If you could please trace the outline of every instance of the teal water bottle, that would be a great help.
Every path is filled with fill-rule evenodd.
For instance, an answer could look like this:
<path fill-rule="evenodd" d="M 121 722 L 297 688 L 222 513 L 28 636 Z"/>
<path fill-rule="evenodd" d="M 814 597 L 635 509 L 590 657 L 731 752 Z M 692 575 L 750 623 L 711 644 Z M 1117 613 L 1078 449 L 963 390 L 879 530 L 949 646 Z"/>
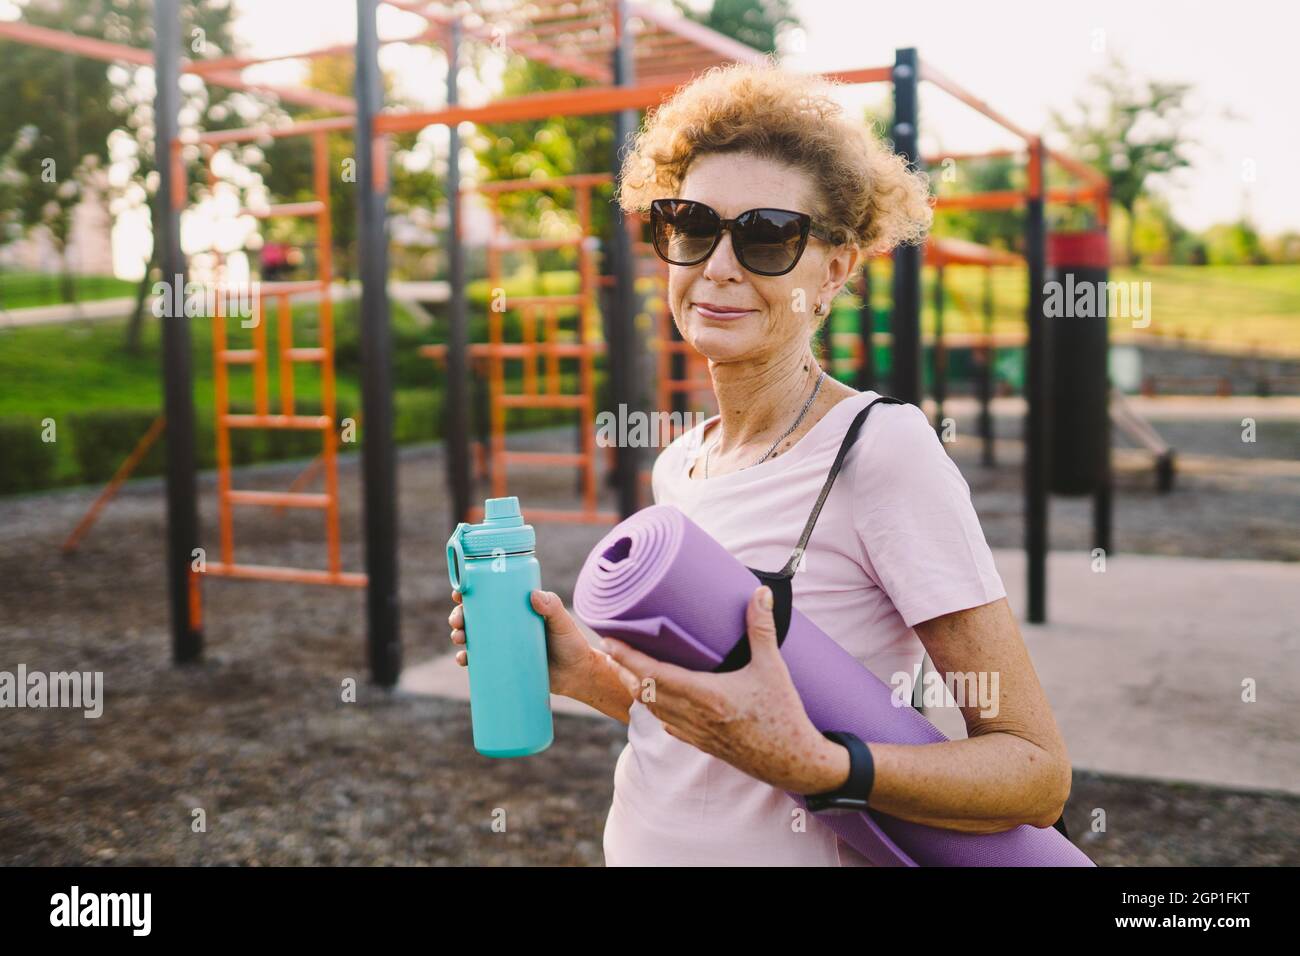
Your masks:
<path fill-rule="evenodd" d="M 448 542 L 447 554 L 450 582 L 462 594 L 470 688 L 472 725 L 475 750 L 488 757 L 515 757 L 540 753 L 554 741 L 544 620 L 531 606 L 530 592 L 540 587 L 540 567 L 535 555 L 535 531 L 524 523 L 517 496 L 485 500 L 482 524 L 459 523 Z"/>

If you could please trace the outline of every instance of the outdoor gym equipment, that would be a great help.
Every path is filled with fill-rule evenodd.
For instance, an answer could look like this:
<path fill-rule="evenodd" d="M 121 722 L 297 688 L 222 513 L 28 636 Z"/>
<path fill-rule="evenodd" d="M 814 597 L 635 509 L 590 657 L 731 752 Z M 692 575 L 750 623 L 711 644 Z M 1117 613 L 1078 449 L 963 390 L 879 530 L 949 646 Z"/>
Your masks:
<path fill-rule="evenodd" d="M 329 187 L 330 168 L 326 133 L 310 133 L 315 200 L 240 210 L 261 220 L 296 217 L 313 219 L 317 235 L 319 276 L 314 280 L 263 282 L 256 285 L 251 348 L 228 348 L 225 297 L 216 295 L 217 309 L 211 320 L 215 404 L 214 415 L 217 461 L 220 560 L 207 562 L 206 574 L 247 579 L 365 587 L 366 575 L 342 570 L 339 534 L 339 507 L 332 287 L 332 250 Z M 231 429 L 292 430 L 318 432 L 323 443 L 318 470 L 323 478 L 323 492 L 246 490 L 234 488 L 231 470 Z M 235 558 L 234 507 L 312 508 L 323 512 L 327 560 L 324 570 L 240 563 Z M 291 297 L 317 293 L 317 342 L 312 345 L 295 345 Z M 320 414 L 298 414 L 295 396 L 295 371 L 300 363 L 318 366 L 320 382 Z M 251 414 L 234 414 L 230 407 L 230 373 L 234 367 L 250 367 L 252 374 L 253 408 Z M 267 299 L 276 300 L 278 407 L 273 412 L 270 397 Z M 208 134 L 201 139 L 206 150 L 209 188 L 218 182 L 211 163 L 218 145 L 239 141 L 227 134 Z M 196 584 L 191 590 L 191 619 L 201 623 L 200 591 Z"/>
<path fill-rule="evenodd" d="M 362 409 L 367 428 L 362 447 L 368 643 L 372 678 L 391 687 L 399 676 L 396 455 L 393 440 L 392 340 L 388 297 L 386 137 L 439 124 L 449 129 L 447 195 L 460 195 L 460 123 L 487 125 L 562 116 L 613 115 L 615 165 L 636 131 L 639 110 L 656 107 L 704 68 L 732 62 L 762 63 L 763 54 L 682 17 L 628 0 L 609 0 L 567 8 L 562 0 L 541 0 L 504 12 L 424 0 L 387 0 L 387 5 L 419 15 L 426 27 L 410 36 L 380 41 L 377 25 L 378 0 L 358 0 L 355 97 L 293 87 L 270 88 L 283 101 L 331 111 L 334 115 L 271 127 L 200 134 L 205 143 L 336 132 L 353 132 L 361 287 Z M 907 162 L 919 165 L 919 87 L 923 81 L 966 104 L 1022 141 L 1027 158 L 1027 189 L 939 198 L 938 208 L 1024 209 L 1028 307 L 1025 503 L 1029 622 L 1046 619 L 1047 492 L 1050 479 L 1050 328 L 1043 316 L 1047 203 L 1070 203 L 1094 206 L 1098 224 L 1107 220 L 1107 179 L 1084 163 L 1047 149 L 1039 135 L 1019 126 L 921 59 L 915 49 L 899 49 L 892 65 L 829 72 L 826 77 L 846 84 L 891 83 L 895 115 L 888 135 Z M 163 276 L 185 276 L 186 264 L 179 240 L 179 216 L 186 203 L 179 81 L 183 72 L 235 89 L 269 89 L 241 75 L 257 63 L 338 55 L 339 45 L 272 56 L 183 60 L 178 0 L 155 0 L 154 52 L 16 22 L 0 22 L 0 38 L 106 60 L 152 66 L 155 76 L 159 182 L 156 239 Z M 166 418 L 167 570 L 174 660 L 180 664 L 201 658 L 202 635 L 194 557 L 199 541 L 196 485 L 190 323 L 170 314 L 162 320 L 164 408 Z M 472 505 L 469 428 L 469 347 L 460 203 L 452 203 L 448 244 L 450 297 L 445 413 L 448 509 L 454 525 Z M 489 42 L 592 81 L 595 85 L 465 106 L 459 102 L 460 47 L 468 40 Z M 611 282 L 605 344 L 611 406 L 636 409 L 639 337 L 634 327 L 636 263 L 629 219 L 616 204 L 611 207 Z M 921 401 L 921 248 L 906 245 L 893 252 L 890 392 L 907 402 Z M 440 44 L 448 59 L 447 107 L 427 111 L 385 111 L 378 55 L 381 41 Z M 637 508 L 642 492 L 641 449 L 619 446 L 615 454 L 618 512 L 625 517 Z M 328 568 L 252 574 L 265 579 L 357 584 L 332 556 Z M 333 407 L 310 423 L 258 411 L 247 421 L 225 419 L 221 427 L 303 427 L 333 435 L 322 423 Z M 335 513 L 336 489 L 330 486 L 323 496 L 282 500 Z M 1074 179 L 1077 186 L 1048 190 L 1045 169 L 1050 161 Z M 231 536 L 223 534 L 221 569 L 240 577 Z M 225 485 L 222 506 L 262 504 Z M 694 382 L 676 355 L 676 381 Z M 265 368 L 266 354 L 248 356 L 255 368 Z"/>
<path fill-rule="evenodd" d="M 489 421 L 485 459 L 494 498 L 505 497 L 509 464 L 555 467 L 571 466 L 578 469 L 582 496 L 580 509 L 532 508 L 529 514 L 534 521 L 602 523 L 617 521 L 618 515 L 598 509 L 594 422 L 596 409 L 595 358 L 604 353 L 596 311 L 598 278 L 592 245 L 591 216 L 594 189 L 612 181 L 611 174 L 587 174 L 552 178 L 496 181 L 472 189 L 487 196 L 493 224 L 487 250 L 489 300 L 488 309 L 488 342 L 468 345 L 468 356 L 487 374 L 486 408 L 479 408 Z M 504 193 L 573 189 L 579 230 L 570 237 L 522 239 L 505 234 L 499 200 Z M 535 251 L 574 248 L 578 262 L 579 291 L 567 294 L 505 295 L 503 257 L 511 251 Z M 512 409 L 571 409 L 578 414 L 578 450 L 571 452 L 508 449 L 506 444 L 508 415 Z M 420 354 L 445 363 L 447 345 L 422 346 Z M 506 341 L 506 315 L 517 316 L 520 341 Z M 565 380 L 562 363 L 567 360 L 577 362 L 577 379 L 570 385 Z M 517 366 L 522 374 L 519 390 L 510 390 L 507 373 Z M 471 508 L 463 518 L 469 521 L 481 519 L 482 509 Z M 569 328 L 560 311 L 577 311 Z"/>

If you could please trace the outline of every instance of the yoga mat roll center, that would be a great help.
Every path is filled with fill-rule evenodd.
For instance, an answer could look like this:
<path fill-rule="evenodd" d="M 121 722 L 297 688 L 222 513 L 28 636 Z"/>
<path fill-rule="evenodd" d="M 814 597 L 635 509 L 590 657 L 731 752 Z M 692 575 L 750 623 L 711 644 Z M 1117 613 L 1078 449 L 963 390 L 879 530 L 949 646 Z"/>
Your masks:
<path fill-rule="evenodd" d="M 745 632 L 745 607 L 759 580 L 721 545 L 674 506 L 658 505 L 641 510 L 615 527 L 595 547 L 582 567 L 575 589 L 574 611 L 596 633 L 619 639 L 657 659 L 694 670 L 714 670 Z M 914 708 L 894 706 L 891 689 L 794 607 L 781 653 L 810 719 L 818 729 L 848 731 L 871 743 L 926 744 L 949 739 Z M 871 811 L 814 816 L 877 866 L 1090 866 L 1095 865 L 1057 830 L 1024 825 L 998 834 L 976 835 L 930 827 Z M 790 794 L 802 806 L 801 796 Z"/>

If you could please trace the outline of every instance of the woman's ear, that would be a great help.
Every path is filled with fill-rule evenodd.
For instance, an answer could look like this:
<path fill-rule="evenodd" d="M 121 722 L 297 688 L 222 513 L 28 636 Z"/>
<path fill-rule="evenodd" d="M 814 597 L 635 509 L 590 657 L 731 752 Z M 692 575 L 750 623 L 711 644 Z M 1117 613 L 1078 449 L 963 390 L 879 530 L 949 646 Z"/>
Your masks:
<path fill-rule="evenodd" d="M 861 260 L 861 253 L 857 246 L 852 244 L 845 244 L 836 248 L 828 258 L 826 279 L 823 286 L 821 299 L 828 305 L 827 311 L 829 314 L 829 305 L 839 294 L 847 282 L 854 274 Z"/>

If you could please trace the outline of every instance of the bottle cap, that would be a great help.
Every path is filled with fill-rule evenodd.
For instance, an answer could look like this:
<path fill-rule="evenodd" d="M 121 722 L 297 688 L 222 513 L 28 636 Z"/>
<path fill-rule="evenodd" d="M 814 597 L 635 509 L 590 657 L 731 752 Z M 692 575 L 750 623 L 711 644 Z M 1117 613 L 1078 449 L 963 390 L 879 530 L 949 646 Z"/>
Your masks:
<path fill-rule="evenodd" d="M 479 524 L 461 524 L 452 537 L 459 535 L 465 557 L 479 557 L 528 552 L 535 550 L 535 532 L 533 527 L 524 523 L 518 498 L 513 496 L 487 499 L 484 504 L 485 520 Z"/>
<path fill-rule="evenodd" d="M 519 502 L 517 496 L 488 499 L 484 503 L 485 523 L 492 523 L 499 526 L 513 525 L 518 526 L 523 524 Z"/>

